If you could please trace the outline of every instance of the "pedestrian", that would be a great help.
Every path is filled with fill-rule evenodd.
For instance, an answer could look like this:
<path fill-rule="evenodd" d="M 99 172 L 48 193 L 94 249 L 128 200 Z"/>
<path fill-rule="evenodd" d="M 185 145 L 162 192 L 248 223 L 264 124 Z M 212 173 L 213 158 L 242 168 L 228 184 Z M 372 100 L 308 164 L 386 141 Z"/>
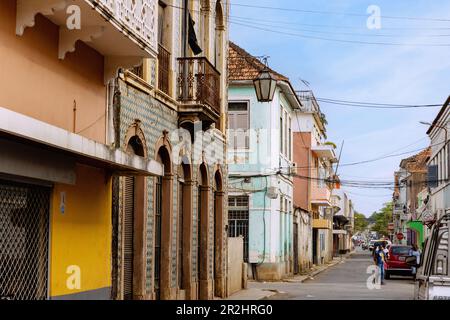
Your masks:
<path fill-rule="evenodd" d="M 389 252 L 390 244 L 387 244 L 383 251 L 384 251 L 385 260 L 389 259 Z"/>
<path fill-rule="evenodd" d="M 384 285 L 384 274 L 385 256 L 384 251 L 382 246 L 378 246 L 377 249 L 376 251 L 375 249 L 375 259 L 379 277 L 379 283 L 382 285 Z"/>
<path fill-rule="evenodd" d="M 415 243 L 412 247 L 412 248 L 410 251 L 410 256 L 415 256 L 416 258 L 416 265 L 412 266 L 412 272 L 414 279 L 416 278 L 417 270 L 420 264 L 420 259 L 421 253 L 417 245 Z"/>

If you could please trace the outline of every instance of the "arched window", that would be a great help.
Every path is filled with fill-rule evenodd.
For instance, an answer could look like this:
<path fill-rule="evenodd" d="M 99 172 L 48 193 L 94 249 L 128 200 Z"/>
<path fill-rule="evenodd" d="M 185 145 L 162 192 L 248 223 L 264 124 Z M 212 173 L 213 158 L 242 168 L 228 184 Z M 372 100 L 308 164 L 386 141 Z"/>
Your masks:
<path fill-rule="evenodd" d="M 225 239 L 224 234 L 224 201 L 223 180 L 221 171 L 217 170 L 214 177 L 214 218 L 213 237 L 214 241 L 213 246 L 213 263 L 214 295 L 220 297 L 224 297 L 225 293 L 225 287 L 224 252 L 224 243 Z"/>

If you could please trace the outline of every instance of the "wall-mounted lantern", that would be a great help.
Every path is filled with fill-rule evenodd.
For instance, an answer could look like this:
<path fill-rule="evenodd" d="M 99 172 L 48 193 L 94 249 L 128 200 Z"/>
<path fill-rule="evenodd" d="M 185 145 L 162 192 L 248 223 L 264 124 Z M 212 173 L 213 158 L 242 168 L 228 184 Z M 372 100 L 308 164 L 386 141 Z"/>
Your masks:
<path fill-rule="evenodd" d="M 264 62 L 265 66 L 264 68 L 253 81 L 258 101 L 261 102 L 272 102 L 275 92 L 277 81 L 276 79 L 270 71 L 267 65 L 267 57 L 264 57 Z"/>

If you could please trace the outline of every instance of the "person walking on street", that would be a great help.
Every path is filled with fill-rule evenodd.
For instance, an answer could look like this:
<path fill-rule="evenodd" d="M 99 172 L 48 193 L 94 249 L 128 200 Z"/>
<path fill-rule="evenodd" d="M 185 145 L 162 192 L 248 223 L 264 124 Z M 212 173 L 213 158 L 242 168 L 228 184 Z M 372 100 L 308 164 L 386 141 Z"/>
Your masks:
<path fill-rule="evenodd" d="M 375 256 L 374 254 L 375 260 L 375 261 L 378 271 L 379 279 L 379 283 L 382 285 L 384 285 L 384 270 L 385 258 L 384 249 L 382 246 L 378 246 L 376 250 L 375 251 Z"/>

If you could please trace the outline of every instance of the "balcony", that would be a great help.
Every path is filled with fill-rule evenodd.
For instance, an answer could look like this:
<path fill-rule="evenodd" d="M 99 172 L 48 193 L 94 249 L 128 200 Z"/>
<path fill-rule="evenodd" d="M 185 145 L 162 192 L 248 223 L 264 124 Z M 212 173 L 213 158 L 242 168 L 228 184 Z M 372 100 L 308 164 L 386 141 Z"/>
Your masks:
<path fill-rule="evenodd" d="M 205 57 L 196 58 L 190 57 L 188 58 L 178 58 L 177 99 L 181 104 L 179 112 L 182 119 L 181 122 L 187 121 L 192 122 L 200 120 L 210 124 L 216 122 L 220 116 L 220 74 L 212 64 Z"/>
<path fill-rule="evenodd" d="M 156 58 L 158 49 L 156 38 L 157 16 L 157 0 L 71 0 L 53 0 L 41 1 L 17 0 L 16 35 L 23 36 L 26 27 L 34 27 L 36 15 L 41 14 L 59 27 L 58 52 L 59 59 L 64 59 L 67 53 L 76 51 L 76 41 L 82 41 L 100 53 L 105 57 L 105 83 L 116 76 L 117 72 L 120 68 L 129 69 L 141 64 L 143 58 Z"/>
<path fill-rule="evenodd" d="M 325 127 L 321 117 L 322 117 L 322 113 L 319 105 L 312 91 L 310 90 L 305 90 L 301 91 L 296 91 L 298 97 L 302 104 L 302 111 L 306 113 L 312 113 L 314 116 L 322 131 L 325 131 Z"/>
<path fill-rule="evenodd" d="M 326 159 L 332 161 L 337 161 L 334 149 L 335 148 L 331 145 L 318 145 L 316 146 L 311 147 L 311 151 L 319 158 Z"/>
<path fill-rule="evenodd" d="M 325 184 L 321 185 L 320 186 L 317 182 L 313 182 L 312 184 L 311 203 L 312 204 L 318 206 L 330 206 L 332 205 L 331 200 L 331 193 L 329 189 Z"/>
<path fill-rule="evenodd" d="M 312 227 L 315 229 L 331 229 L 332 227 L 332 223 L 331 221 L 320 216 L 320 214 L 316 212 L 313 213 Z"/>
<path fill-rule="evenodd" d="M 171 58 L 170 52 L 166 49 L 160 44 L 159 43 L 158 50 L 159 48 L 158 55 L 158 89 L 168 95 L 170 95 L 170 80 L 169 76 L 170 72 L 170 56 Z"/>

